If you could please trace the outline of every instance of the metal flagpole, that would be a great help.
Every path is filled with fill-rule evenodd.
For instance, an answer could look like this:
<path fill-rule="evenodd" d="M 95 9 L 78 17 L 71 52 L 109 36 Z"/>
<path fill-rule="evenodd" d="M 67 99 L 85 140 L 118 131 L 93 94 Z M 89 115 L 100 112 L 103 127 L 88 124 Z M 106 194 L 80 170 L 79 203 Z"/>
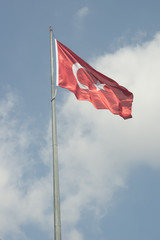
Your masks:
<path fill-rule="evenodd" d="M 54 240 L 61 240 L 61 228 L 60 209 L 60 201 L 59 184 L 59 180 L 58 161 L 58 154 L 57 137 L 56 118 L 56 114 L 55 97 L 56 93 L 55 91 L 54 74 L 53 55 L 53 31 L 51 27 L 50 28 L 50 51 L 51 71 L 51 96 L 52 116 L 52 140 L 53 160 L 53 185 L 54 205 Z"/>

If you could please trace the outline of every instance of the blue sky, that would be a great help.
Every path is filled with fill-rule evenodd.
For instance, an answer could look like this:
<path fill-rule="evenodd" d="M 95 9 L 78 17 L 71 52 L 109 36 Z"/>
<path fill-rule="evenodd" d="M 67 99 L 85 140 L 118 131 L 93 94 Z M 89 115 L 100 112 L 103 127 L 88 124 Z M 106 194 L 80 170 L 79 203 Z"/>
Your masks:
<path fill-rule="evenodd" d="M 1 31 L 0 42 L 0 165 L 0 239 L 5 240 L 49 240 L 53 239 L 52 172 L 51 125 L 50 53 L 49 26 L 52 24 L 56 38 L 101 72 L 114 79 L 134 93 L 133 118 L 125 121 L 106 110 L 97 110 L 88 102 L 78 102 L 73 94 L 64 89 L 58 88 L 56 99 L 59 151 L 62 230 L 62 239 L 79 240 L 133 240 L 156 240 L 160 237 L 159 220 L 160 213 L 159 202 L 160 160 L 159 140 L 160 132 L 159 123 L 160 119 L 159 102 L 160 73 L 159 68 L 160 56 L 159 1 L 102 0 L 98 1 L 92 0 L 57 0 L 53 1 L 23 0 L 0 0 L 0 27 Z"/>

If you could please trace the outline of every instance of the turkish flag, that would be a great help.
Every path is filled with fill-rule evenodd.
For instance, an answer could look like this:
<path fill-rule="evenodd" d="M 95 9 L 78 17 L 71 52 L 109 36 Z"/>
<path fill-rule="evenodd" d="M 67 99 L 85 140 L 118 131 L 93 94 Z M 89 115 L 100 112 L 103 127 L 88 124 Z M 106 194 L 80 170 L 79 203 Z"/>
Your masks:
<path fill-rule="evenodd" d="M 119 115 L 125 119 L 131 118 L 132 117 L 131 113 L 131 109 L 133 100 L 133 94 L 126 89 L 110 78 L 97 71 L 68 48 L 61 43 L 55 39 L 56 43 L 57 67 L 57 85 L 61 87 L 66 88 L 75 94 L 76 98 L 80 100 L 85 100 L 89 101 L 93 104 L 95 108 L 100 109 L 108 109 L 114 114 Z"/>

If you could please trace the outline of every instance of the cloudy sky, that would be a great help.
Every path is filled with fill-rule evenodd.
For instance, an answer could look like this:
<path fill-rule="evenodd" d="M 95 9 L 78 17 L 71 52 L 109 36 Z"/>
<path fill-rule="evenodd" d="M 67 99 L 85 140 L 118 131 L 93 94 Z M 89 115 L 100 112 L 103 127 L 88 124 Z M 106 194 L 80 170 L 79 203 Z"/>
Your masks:
<path fill-rule="evenodd" d="M 117 81 L 120 85 L 124 86 L 134 94 L 133 113 L 133 119 L 125 120 L 105 110 L 95 110 L 91 103 L 78 101 L 73 94 L 64 89 L 58 88 L 56 99 L 58 134 L 62 230 L 62 239 L 77 240 L 158 240 L 160 235 L 160 209 L 159 205 L 160 199 L 159 183 L 160 179 L 160 130 L 159 126 L 160 118 L 159 108 L 160 96 L 160 40 L 159 17 L 160 2 L 156 0 L 117 0 L 51 0 L 13 0 L 0 0 L 0 150 L 0 240 L 53 240 L 52 156 L 51 141 L 51 98 L 49 26 L 52 24 L 56 38 L 98 70 Z"/>

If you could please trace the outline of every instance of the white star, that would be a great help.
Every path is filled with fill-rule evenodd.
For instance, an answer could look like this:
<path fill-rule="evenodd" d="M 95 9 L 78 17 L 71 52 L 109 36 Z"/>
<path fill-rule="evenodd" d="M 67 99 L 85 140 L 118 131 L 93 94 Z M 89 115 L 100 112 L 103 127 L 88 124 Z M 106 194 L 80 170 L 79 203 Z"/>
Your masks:
<path fill-rule="evenodd" d="M 96 84 L 93 85 L 97 88 L 97 91 L 101 90 L 105 90 L 104 87 L 106 84 L 101 84 L 98 80 Z"/>

